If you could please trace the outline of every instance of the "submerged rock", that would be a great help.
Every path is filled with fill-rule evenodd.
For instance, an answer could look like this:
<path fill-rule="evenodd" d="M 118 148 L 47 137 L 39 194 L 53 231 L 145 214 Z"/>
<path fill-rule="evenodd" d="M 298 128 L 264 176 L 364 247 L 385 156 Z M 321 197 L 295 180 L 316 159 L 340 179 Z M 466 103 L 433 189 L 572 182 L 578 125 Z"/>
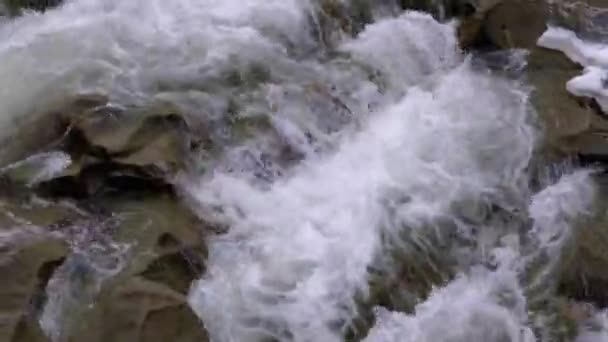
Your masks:
<path fill-rule="evenodd" d="M 2 286 L 0 286 L 0 315 L 2 319 L 0 323 L 0 341 L 21 341 L 15 337 L 26 333 L 22 330 L 29 330 L 31 326 L 35 326 L 33 318 L 39 309 L 38 305 L 45 299 L 44 287 L 54 269 L 68 253 L 67 245 L 61 239 L 45 236 L 42 232 L 22 227 L 9 230 L 4 226 L 0 231 L 0 272 L 2 272 Z"/>

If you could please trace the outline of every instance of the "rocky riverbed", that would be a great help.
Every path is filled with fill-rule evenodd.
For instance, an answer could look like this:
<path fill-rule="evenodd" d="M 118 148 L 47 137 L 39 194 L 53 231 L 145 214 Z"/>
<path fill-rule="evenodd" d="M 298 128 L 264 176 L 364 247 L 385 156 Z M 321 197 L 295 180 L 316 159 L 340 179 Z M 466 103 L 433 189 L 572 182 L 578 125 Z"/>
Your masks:
<path fill-rule="evenodd" d="M 585 42 L 608 43 L 608 5 L 601 1 L 480 0 L 463 1 L 410 1 L 324 0 L 305 2 L 244 1 L 241 9 L 229 2 L 182 0 L 171 6 L 142 1 L 32 1 L 5 0 L 0 9 L 0 65 L 0 114 L 0 312 L 0 342 L 176 341 L 331 341 L 338 336 L 342 340 L 411 341 L 400 336 L 421 329 L 418 341 L 603 341 L 608 334 L 603 311 L 608 304 L 608 235 L 604 191 L 608 151 L 608 115 L 596 98 L 577 96 L 567 91 L 566 83 L 583 72 L 583 67 L 560 51 L 539 46 L 538 41 L 549 25 L 570 30 Z M 433 327 L 411 324 L 393 338 L 379 322 L 400 325 L 400 318 L 378 315 L 374 308 L 433 318 L 432 303 L 442 300 L 444 310 L 468 311 L 456 298 L 497 291 L 471 269 L 501 270 L 481 249 L 521 245 L 525 271 L 510 271 L 522 286 L 504 290 L 503 302 L 518 303 L 518 294 L 528 299 L 507 308 L 528 318 L 509 322 L 502 331 L 445 334 Z M 456 138 L 440 138 L 446 128 L 432 120 L 453 120 L 447 115 L 407 122 L 420 132 L 402 144 L 424 160 L 450 153 L 481 155 L 426 169 L 391 149 L 379 148 L 399 133 L 390 128 L 400 124 L 387 109 L 418 90 L 422 99 L 429 88 L 437 90 L 427 104 L 401 104 L 399 110 L 423 113 L 463 107 L 457 114 L 481 122 L 478 128 L 455 122 Z M 397 239 L 383 255 L 359 240 L 389 241 L 407 233 L 384 230 L 379 238 L 367 229 L 348 231 L 341 227 L 372 227 L 368 206 L 347 197 L 368 196 L 367 183 L 388 188 L 369 207 L 393 213 L 409 202 L 407 220 L 392 214 L 384 215 L 402 225 L 432 227 L 436 230 Z M 484 180 L 465 180 L 454 192 L 468 196 L 446 204 L 445 212 L 427 217 L 421 203 L 444 203 L 429 193 L 417 198 L 418 188 L 442 187 L 450 179 L 464 179 L 467 170 Z M 391 170 L 370 174 L 378 154 L 404 160 L 398 168 L 439 175 L 430 182 L 382 181 Z M 535 255 L 527 229 L 545 219 L 552 227 L 573 226 L 573 233 L 553 233 L 547 245 L 560 241 L 559 253 L 548 247 Z M 462 84 L 493 100 L 472 106 L 470 93 L 447 102 L 442 81 L 458 87 L 459 80 L 434 78 L 464 68 Z M 348 245 L 318 239 L 303 222 L 321 226 L 331 220 L 318 234 L 353 243 Z M 502 322 L 513 318 L 489 306 L 479 312 Z M 489 152 L 473 142 L 460 149 L 457 143 L 479 133 Z M 369 275 L 322 273 L 341 268 L 369 270 Z M 434 17 L 400 17 L 412 10 L 429 12 Z M 299 285 L 314 304 L 310 304 L 292 290 Z M 373 117 L 388 111 L 381 130 Z M 315 188 L 316 193 L 300 198 L 293 194 Z M 431 147 L 410 147 L 427 138 Z M 392 33 L 376 44 L 381 29 Z M 545 217 L 557 207 L 561 210 L 555 219 Z M 238 296 L 233 303 L 214 296 Z M 463 326 L 478 319 L 463 315 Z M 243 326 L 232 327 L 229 314 Z M 506 169 L 500 181 L 488 181 Z M 342 173 L 346 164 L 356 176 Z M 485 236 L 482 227 L 495 227 Z M 333 192 L 347 194 L 335 200 Z"/>

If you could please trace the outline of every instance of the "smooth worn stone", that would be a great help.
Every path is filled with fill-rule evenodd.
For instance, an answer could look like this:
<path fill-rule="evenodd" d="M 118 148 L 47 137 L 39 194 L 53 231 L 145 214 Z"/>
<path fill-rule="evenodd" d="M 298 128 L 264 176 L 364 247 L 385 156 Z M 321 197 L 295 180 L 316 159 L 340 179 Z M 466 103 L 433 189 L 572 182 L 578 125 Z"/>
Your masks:
<path fill-rule="evenodd" d="M 186 305 L 186 296 L 171 289 L 163 284 L 151 281 L 135 276 L 120 279 L 109 284 L 98 294 L 93 304 L 80 308 L 76 317 L 74 312 L 55 317 L 65 324 L 67 320 L 71 320 L 70 329 L 58 338 L 62 341 L 86 341 L 97 342 L 114 341 L 118 342 L 147 341 L 144 336 L 152 336 L 154 327 L 146 323 L 152 314 L 166 310 L 168 314 L 163 317 L 168 321 L 159 323 L 161 327 L 165 327 L 174 334 L 182 334 L 186 335 L 194 333 L 198 336 L 204 336 L 204 329 L 198 320 L 196 324 L 190 324 L 194 321 L 189 316 L 196 317 L 191 311 L 184 312 L 180 309 Z M 189 322 L 181 326 L 188 331 L 177 331 L 170 327 L 180 321 Z M 183 340 L 194 342 L 198 340 Z M 181 308 L 174 311 L 173 308 Z"/>
<path fill-rule="evenodd" d="M 591 120 L 594 113 L 586 103 L 570 95 L 567 91 L 565 85 L 568 80 L 577 74 L 579 68 L 571 63 L 567 63 L 563 56 L 544 50 L 532 51 L 527 69 L 527 79 L 534 87 L 531 100 L 544 126 L 548 141 L 554 142 L 562 138 L 576 135 L 584 132 L 591 127 Z M 544 60 L 548 63 L 537 62 Z"/>
<path fill-rule="evenodd" d="M 139 165 L 154 165 L 169 170 L 173 170 L 182 163 L 189 145 L 187 127 L 184 119 L 177 114 L 150 114 L 144 111 L 125 111 L 104 107 L 83 114 L 73 125 L 72 142 L 66 142 L 68 150 L 74 150 L 85 142 L 90 145 L 89 151 L 81 151 L 101 158 L 112 159 L 126 164 Z"/>
<path fill-rule="evenodd" d="M 608 5 L 604 0 L 587 1 L 583 2 L 579 1 L 567 0 L 551 2 L 540 0 L 510 0 L 501 2 L 486 12 L 483 27 L 484 32 L 494 44 L 502 48 L 519 48 L 534 49 L 538 38 L 546 29 L 548 25 L 556 25 L 573 29 L 580 35 L 587 37 L 596 36 L 603 33 L 602 25 L 597 24 L 603 22 L 602 9 L 608 9 Z"/>
<path fill-rule="evenodd" d="M 178 342 L 207 342 L 209 339 L 202 323 L 187 304 L 182 306 L 169 307 L 159 310 L 149 312 L 142 326 L 142 332 L 140 336 L 140 341 L 151 342 L 163 342 L 167 341 Z"/>
<path fill-rule="evenodd" d="M 44 286 L 54 268 L 58 265 L 68 252 L 66 244 L 59 239 L 44 236 L 40 231 L 29 231 L 24 228 L 14 228 L 8 231 L 4 230 L 0 231 L 0 341 L 12 341 L 15 334 L 19 334 L 18 325 L 36 313 L 39 308 L 35 304 L 44 298 Z"/>
<path fill-rule="evenodd" d="M 509 1 L 504 1 L 497 5 L 487 12 L 484 22 L 483 29 L 493 43 L 502 48 L 534 48 L 538 37 L 545 31 L 549 10 L 548 6 L 541 0 L 513 0 Z"/>
<path fill-rule="evenodd" d="M 204 269 L 203 261 L 205 260 L 204 252 L 199 248 L 183 248 L 177 252 L 160 257 L 152 262 L 141 276 L 147 279 L 164 284 L 177 292 L 187 295 L 192 283 L 203 275 Z"/>

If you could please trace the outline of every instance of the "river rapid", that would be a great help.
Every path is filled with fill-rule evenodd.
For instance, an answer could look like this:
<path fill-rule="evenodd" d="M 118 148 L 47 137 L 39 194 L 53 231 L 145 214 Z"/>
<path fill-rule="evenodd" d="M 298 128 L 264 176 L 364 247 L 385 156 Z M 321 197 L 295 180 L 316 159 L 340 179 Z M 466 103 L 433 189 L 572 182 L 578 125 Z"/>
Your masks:
<path fill-rule="evenodd" d="M 214 342 L 249 342 L 266 341 L 325 342 L 359 340 L 369 342 L 519 342 L 546 341 L 559 323 L 539 301 L 554 290 L 559 257 L 580 223 L 593 214 L 597 193 L 592 170 L 542 164 L 537 153 L 545 135 L 529 100 L 530 88 L 522 78 L 485 67 L 483 61 L 458 49 L 455 21 L 438 21 L 424 12 L 403 11 L 393 1 L 229 0 L 73 0 L 43 13 L 29 12 L 0 24 L 0 139 L 14 139 L 15 133 L 64 99 L 84 94 L 102 94 L 115 107 L 128 108 L 163 101 L 210 127 L 211 135 L 222 141 L 226 115 L 269 123 L 253 135 L 227 145 L 218 156 L 193 151 L 188 165 L 171 179 L 184 201 L 203 220 L 225 228 L 223 233 L 206 238 L 209 252 L 204 275 L 190 286 L 188 302 Z M 49 309 L 41 316 L 42 328 L 55 342 L 63 341 L 51 317 L 58 312 Z M 583 331 L 576 341 L 606 341 L 606 331 Z M 509 65 L 525 63 L 520 54 L 504 52 Z M 61 160 L 51 157 L 48 167 L 62 168 Z M 12 150 L 5 147 L 0 154 L 10 161 Z M 356 25 L 363 16 L 370 24 Z M 289 159 L 280 151 L 290 150 Z"/>

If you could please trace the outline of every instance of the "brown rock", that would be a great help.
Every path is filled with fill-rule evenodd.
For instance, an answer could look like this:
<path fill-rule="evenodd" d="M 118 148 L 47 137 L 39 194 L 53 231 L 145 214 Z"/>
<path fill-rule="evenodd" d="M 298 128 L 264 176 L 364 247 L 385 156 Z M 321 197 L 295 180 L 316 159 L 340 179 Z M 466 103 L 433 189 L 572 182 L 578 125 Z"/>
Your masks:
<path fill-rule="evenodd" d="M 18 326 L 26 321 L 36 313 L 37 307 L 32 305 L 42 296 L 44 285 L 50 276 L 52 270 L 68 252 L 66 244 L 62 241 L 41 235 L 39 231 L 20 230 L 16 228 L 11 231 L 0 231 L 0 285 L 0 341 L 13 341 L 13 335 L 26 333 L 22 330 L 18 331 Z"/>
<path fill-rule="evenodd" d="M 191 308 L 186 305 L 171 307 L 160 310 L 153 311 L 148 314 L 142 326 L 142 331 L 140 338 L 140 342 L 163 342 L 167 341 L 178 342 L 204 342 L 209 341 L 207 334 L 202 324 L 194 313 Z"/>
<path fill-rule="evenodd" d="M 484 21 L 483 29 L 492 42 L 498 46 L 504 48 L 535 48 L 537 39 L 545 31 L 547 20 L 549 16 L 549 9 L 545 2 L 541 0 L 512 0 L 508 1 L 504 1 L 489 10 Z"/>
<path fill-rule="evenodd" d="M 580 72 L 580 67 L 570 61 L 562 54 L 542 49 L 534 49 L 529 57 L 527 73 L 529 83 L 533 85 L 532 102 L 544 127 L 549 142 L 558 144 L 561 138 L 573 136 L 587 131 L 591 126 L 591 121 L 594 113 L 587 105 L 567 92 L 565 85 L 569 80 Z"/>

